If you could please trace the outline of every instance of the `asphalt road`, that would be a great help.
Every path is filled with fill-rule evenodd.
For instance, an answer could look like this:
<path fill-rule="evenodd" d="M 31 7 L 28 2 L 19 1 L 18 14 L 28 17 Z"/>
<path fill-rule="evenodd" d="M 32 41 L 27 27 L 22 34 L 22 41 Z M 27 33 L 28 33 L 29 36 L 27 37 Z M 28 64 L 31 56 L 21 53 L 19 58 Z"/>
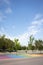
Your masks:
<path fill-rule="evenodd" d="M 13 59 L 11 60 L 12 59 L 8 60 L 0 60 L 0 65 L 43 65 L 43 57 L 35 57 L 37 58 L 32 58 L 20 59 Z"/>

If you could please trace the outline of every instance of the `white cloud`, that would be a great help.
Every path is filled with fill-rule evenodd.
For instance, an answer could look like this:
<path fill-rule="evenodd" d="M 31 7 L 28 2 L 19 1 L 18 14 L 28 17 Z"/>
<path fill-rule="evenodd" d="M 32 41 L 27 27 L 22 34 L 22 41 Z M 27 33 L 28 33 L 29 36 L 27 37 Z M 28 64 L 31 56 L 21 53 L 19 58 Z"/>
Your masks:
<path fill-rule="evenodd" d="M 5 3 L 9 5 L 10 3 L 10 1 L 8 0 L 4 0 Z"/>
<path fill-rule="evenodd" d="M 36 25 L 34 26 L 38 25 L 36 26 L 40 25 L 39 26 L 43 24 L 43 15 L 39 14 L 36 14 L 34 18 L 34 22 L 33 20 L 32 25 Z"/>
<path fill-rule="evenodd" d="M 32 22 L 32 25 L 42 25 L 43 23 L 43 19 L 39 19 L 41 20 L 36 20 Z"/>
<path fill-rule="evenodd" d="M 18 36 L 19 39 L 22 45 L 28 45 L 29 36 L 32 35 L 34 36 L 38 34 L 39 32 L 40 34 L 41 29 L 41 25 L 43 25 L 43 18 L 41 19 L 40 20 L 41 15 L 40 18 L 37 14 L 37 20 L 33 21 L 32 21 L 31 25 L 27 28 L 27 31 L 21 35 Z"/>
<path fill-rule="evenodd" d="M 4 35 L 5 33 L 6 38 L 8 38 L 12 40 L 14 39 L 13 36 L 12 38 L 8 32 L 6 32 L 6 28 L 2 27 L 0 29 L 0 35 Z"/>
<path fill-rule="evenodd" d="M 33 36 L 37 34 L 39 31 L 39 30 L 34 27 L 36 26 L 31 25 L 27 30 L 26 32 L 21 35 L 18 36 L 19 42 L 20 40 L 21 45 L 26 45 L 27 47 L 29 39 L 30 35 L 34 35 Z"/>
<path fill-rule="evenodd" d="M 33 20 L 32 25 L 36 25 L 40 23 L 38 21 L 34 21 Z"/>
<path fill-rule="evenodd" d="M 39 34 L 37 33 L 41 33 L 40 32 L 43 28 L 40 27 L 43 25 L 43 18 L 41 19 L 38 20 L 38 19 L 31 22 L 31 25 L 28 27 L 26 32 L 20 35 L 17 36 L 19 37 L 15 37 L 16 38 L 18 38 L 22 46 L 23 45 L 28 45 L 29 36 L 32 35 L 34 36 Z M 15 38 L 10 36 L 9 34 L 8 36 L 8 33 L 6 33 L 8 38 L 13 39 L 14 39 Z M 3 27 L 2 29 L 1 27 L 2 31 L 4 31 Z M 14 25 L 13 28 L 15 28 Z"/>
<path fill-rule="evenodd" d="M 34 20 L 40 19 L 42 16 L 41 14 L 36 14 L 34 18 Z"/>
<path fill-rule="evenodd" d="M 7 8 L 5 12 L 6 13 L 12 13 L 12 9 L 11 8 Z"/>
<path fill-rule="evenodd" d="M 30 35 L 36 35 L 38 32 L 39 31 L 34 29 L 28 32 L 30 32 Z"/>
<path fill-rule="evenodd" d="M 0 12 L 0 22 L 1 22 L 6 19 L 6 16 L 2 15 L 4 14 Z"/>
<path fill-rule="evenodd" d="M 10 3 L 10 0 L 0 0 L 0 6 L 5 5 L 3 4 L 7 5 L 10 5 L 11 1 Z"/>
<path fill-rule="evenodd" d="M 12 33 L 12 35 L 8 32 L 8 28 L 6 26 L 6 28 L 2 26 L 0 28 L 0 35 L 5 35 L 5 37 L 10 39 L 13 40 L 14 40 L 15 36 L 14 38 Z"/>
<path fill-rule="evenodd" d="M 26 33 L 22 33 L 24 34 L 18 36 L 17 38 L 18 38 L 22 46 L 23 45 L 27 45 L 28 44 L 27 41 L 29 39 L 29 35 L 27 31 Z"/>
<path fill-rule="evenodd" d="M 21 35 L 20 35 L 17 37 L 19 40 L 21 44 L 22 45 L 26 45 L 27 47 L 30 35 L 36 35 L 38 32 L 38 30 L 30 30 L 26 32 Z"/>
<path fill-rule="evenodd" d="M 12 13 L 12 10 L 10 6 L 11 6 L 10 4 L 11 4 L 11 1 L 10 0 L 0 0 L 0 7 L 1 7 L 1 11 L 3 12 L 0 14 L 0 22 L 4 21 L 4 19 L 6 19 L 7 16 L 5 16 L 5 14 L 9 14 L 9 13 Z M 2 6 L 3 6 L 3 9 L 2 9 Z M 3 9 L 4 9 L 4 10 Z M 3 11 L 2 10 L 3 10 Z"/>
<path fill-rule="evenodd" d="M 6 33 L 5 30 L 5 28 L 4 27 L 0 27 L 0 34 L 2 35 Z"/>

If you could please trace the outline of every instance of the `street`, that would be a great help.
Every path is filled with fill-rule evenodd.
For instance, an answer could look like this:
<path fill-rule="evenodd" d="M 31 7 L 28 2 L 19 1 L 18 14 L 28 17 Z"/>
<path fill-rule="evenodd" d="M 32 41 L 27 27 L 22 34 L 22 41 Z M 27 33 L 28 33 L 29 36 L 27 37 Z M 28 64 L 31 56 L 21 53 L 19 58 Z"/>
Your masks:
<path fill-rule="evenodd" d="M 16 59 L 4 60 L 0 60 L 0 65 L 43 65 L 43 57 L 35 57 L 37 58 L 33 57 L 35 58 L 30 58 L 20 59 Z"/>

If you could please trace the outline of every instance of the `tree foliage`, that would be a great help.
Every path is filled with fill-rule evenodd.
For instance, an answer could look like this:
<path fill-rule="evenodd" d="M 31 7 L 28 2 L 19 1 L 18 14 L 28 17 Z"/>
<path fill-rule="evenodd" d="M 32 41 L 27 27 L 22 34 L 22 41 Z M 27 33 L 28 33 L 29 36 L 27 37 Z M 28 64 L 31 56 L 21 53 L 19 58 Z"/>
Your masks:
<path fill-rule="evenodd" d="M 41 40 L 35 40 L 35 43 L 34 40 L 34 37 L 31 35 L 29 39 L 28 48 L 30 50 L 43 50 L 43 41 Z M 34 44 L 32 43 L 34 42 Z"/>
<path fill-rule="evenodd" d="M 11 40 L 5 37 L 5 35 L 1 35 L 3 36 L 0 36 L 0 50 L 6 51 L 5 50 L 11 51 L 16 50 L 16 51 L 19 50 L 27 50 L 25 49 L 34 50 L 43 50 L 43 41 L 41 40 L 34 40 L 34 37 L 31 35 L 29 38 L 28 47 L 20 45 L 19 39 L 16 39 L 15 37 L 14 41 Z"/>
<path fill-rule="evenodd" d="M 20 44 L 19 39 L 14 39 L 15 46 L 14 47 L 14 48 L 16 51 L 21 49 L 21 45 Z"/>
<path fill-rule="evenodd" d="M 34 40 L 34 38 L 32 34 L 29 38 L 28 47 L 29 50 L 34 50 L 35 48 L 33 44 Z"/>
<path fill-rule="evenodd" d="M 41 40 L 35 40 L 35 48 L 39 50 L 43 50 L 43 41 Z"/>
<path fill-rule="evenodd" d="M 6 39 L 4 35 L 0 37 L 0 49 L 4 50 L 2 51 L 9 50 L 13 50 L 14 44 L 15 43 L 11 40 L 7 38 Z"/>

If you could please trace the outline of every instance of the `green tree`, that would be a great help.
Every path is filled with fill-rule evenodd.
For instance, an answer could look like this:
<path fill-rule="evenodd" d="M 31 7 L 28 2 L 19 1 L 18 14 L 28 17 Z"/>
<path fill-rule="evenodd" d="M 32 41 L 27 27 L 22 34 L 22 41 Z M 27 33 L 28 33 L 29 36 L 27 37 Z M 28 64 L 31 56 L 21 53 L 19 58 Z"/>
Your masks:
<path fill-rule="evenodd" d="M 14 42 L 11 40 L 7 38 L 6 39 L 4 35 L 0 37 L 0 50 L 1 48 L 4 52 L 7 48 L 9 50 L 13 50 L 14 46 Z"/>
<path fill-rule="evenodd" d="M 43 50 L 43 41 L 41 40 L 35 40 L 35 48 L 38 50 Z"/>
<path fill-rule="evenodd" d="M 34 48 L 35 48 L 33 44 L 34 40 L 34 38 L 32 34 L 29 38 L 28 47 L 29 50 L 34 50 Z"/>
<path fill-rule="evenodd" d="M 27 50 L 27 47 L 25 46 L 21 46 L 22 51 L 23 50 Z"/>
<path fill-rule="evenodd" d="M 20 44 L 19 39 L 14 39 L 15 46 L 14 47 L 14 48 L 16 51 L 21 49 L 21 45 Z"/>
<path fill-rule="evenodd" d="M 29 43 L 32 44 L 33 44 L 34 38 L 32 34 L 29 39 Z"/>

